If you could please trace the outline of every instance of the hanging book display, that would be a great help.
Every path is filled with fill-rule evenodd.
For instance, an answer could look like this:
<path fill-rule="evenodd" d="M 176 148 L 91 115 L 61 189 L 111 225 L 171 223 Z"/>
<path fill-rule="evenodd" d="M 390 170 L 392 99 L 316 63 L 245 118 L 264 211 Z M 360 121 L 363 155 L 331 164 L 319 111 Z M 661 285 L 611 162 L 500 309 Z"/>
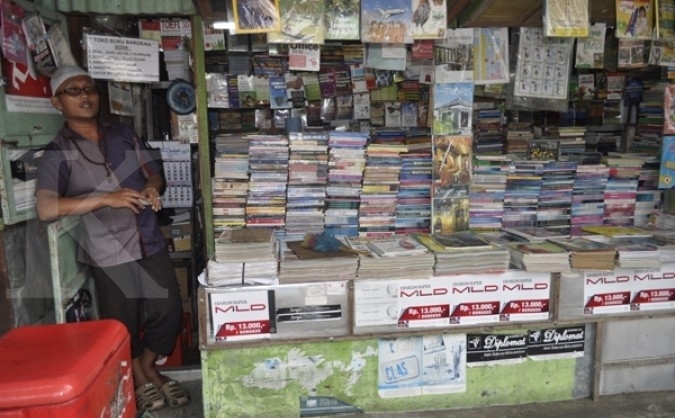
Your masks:
<path fill-rule="evenodd" d="M 282 23 L 280 30 L 274 31 L 268 33 L 268 43 L 295 44 L 324 44 L 324 26 L 323 22 L 325 9 L 325 4 L 323 0 L 317 0 L 301 2 L 294 0 L 279 0 L 279 11 Z"/>
<path fill-rule="evenodd" d="M 236 32 L 238 34 L 258 33 L 278 31 L 281 30 L 281 24 L 278 0 L 232 0 L 232 7 Z"/>
<path fill-rule="evenodd" d="M 590 29 L 588 37 L 581 37 L 577 38 L 575 59 L 575 67 L 578 69 L 602 69 L 604 65 L 604 52 L 606 29 L 606 23 L 595 23 Z"/>
<path fill-rule="evenodd" d="M 654 26 L 654 0 L 615 0 L 616 18 L 616 26 L 615 37 L 620 38 L 645 39 L 651 39 Z"/>
<path fill-rule="evenodd" d="M 413 44 L 412 1 L 390 0 L 385 6 L 378 0 L 363 0 L 361 3 L 361 42 L 366 43 L 405 44 Z"/>
<path fill-rule="evenodd" d="M 413 25 L 413 37 L 415 40 L 422 39 L 433 39 L 445 37 L 447 25 L 447 9 L 446 0 L 413 0 L 413 13 L 412 17 Z"/>
<path fill-rule="evenodd" d="M 348 0 L 344 1 L 338 0 L 325 0 L 324 28 L 325 32 L 325 39 L 330 40 L 360 40 L 359 24 L 360 14 L 360 0 Z"/>
<path fill-rule="evenodd" d="M 675 0 L 656 0 L 656 4 L 655 11 L 656 15 L 655 20 L 656 27 L 655 36 L 658 39 L 662 39 L 675 40 Z"/>
<path fill-rule="evenodd" d="M 473 69 L 474 83 L 478 85 L 485 84 L 497 84 L 508 83 L 510 78 L 509 71 L 509 47 L 508 28 L 474 28 Z"/>
<path fill-rule="evenodd" d="M 546 0 L 543 21 L 545 35 L 553 37 L 584 37 L 589 35 L 589 23 L 590 19 L 589 12 L 589 0 Z"/>

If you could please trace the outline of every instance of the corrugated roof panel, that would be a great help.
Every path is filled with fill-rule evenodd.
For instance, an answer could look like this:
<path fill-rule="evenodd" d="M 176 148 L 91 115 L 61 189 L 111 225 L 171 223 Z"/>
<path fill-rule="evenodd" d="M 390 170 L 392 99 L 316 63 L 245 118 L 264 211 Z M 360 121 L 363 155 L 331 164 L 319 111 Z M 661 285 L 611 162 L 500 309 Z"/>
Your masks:
<path fill-rule="evenodd" d="M 40 4 L 44 7 L 64 13 L 71 13 L 76 12 L 90 14 L 116 14 L 145 15 L 197 15 L 196 10 L 191 0 L 35 0 L 35 3 Z"/>

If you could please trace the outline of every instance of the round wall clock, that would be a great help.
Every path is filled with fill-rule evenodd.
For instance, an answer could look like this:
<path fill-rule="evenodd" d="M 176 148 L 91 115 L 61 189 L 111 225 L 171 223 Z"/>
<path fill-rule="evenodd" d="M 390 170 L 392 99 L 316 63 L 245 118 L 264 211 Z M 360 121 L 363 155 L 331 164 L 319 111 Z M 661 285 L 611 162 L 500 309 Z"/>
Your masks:
<path fill-rule="evenodd" d="M 167 89 L 166 97 L 167 99 L 167 103 L 171 111 L 179 115 L 185 115 L 194 111 L 196 106 L 196 97 L 194 87 L 190 82 L 181 79 L 177 79 L 171 83 Z"/>

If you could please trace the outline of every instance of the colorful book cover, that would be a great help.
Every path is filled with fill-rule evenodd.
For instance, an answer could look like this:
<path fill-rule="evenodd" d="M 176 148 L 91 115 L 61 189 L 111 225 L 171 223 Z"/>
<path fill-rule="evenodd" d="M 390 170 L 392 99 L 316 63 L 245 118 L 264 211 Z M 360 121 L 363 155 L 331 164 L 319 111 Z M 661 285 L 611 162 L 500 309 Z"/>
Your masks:
<path fill-rule="evenodd" d="M 649 41 L 637 39 L 630 39 L 620 38 L 618 41 L 618 69 L 632 69 L 643 68 L 647 66 L 649 58 Z"/>
<path fill-rule="evenodd" d="M 228 103 L 230 108 L 240 108 L 239 94 L 238 85 L 238 76 L 235 74 L 227 74 L 226 77 L 228 96 Z"/>
<path fill-rule="evenodd" d="M 429 60 L 433 59 L 434 40 L 415 40 L 411 48 L 411 58 L 418 60 Z"/>
<path fill-rule="evenodd" d="M 354 109 L 354 113 L 353 115 L 354 119 L 370 119 L 370 93 L 358 93 L 353 95 Z"/>
<path fill-rule="evenodd" d="M 139 19 L 138 24 L 139 38 L 143 39 L 154 40 L 161 43 L 161 27 L 159 19 Z"/>
<path fill-rule="evenodd" d="M 446 83 L 433 85 L 433 119 L 432 134 L 437 135 L 446 135 L 471 134 L 472 126 L 472 110 L 473 102 L 474 84 L 470 82 L 462 83 Z"/>
<path fill-rule="evenodd" d="M 646 40 L 651 39 L 654 25 L 654 0 L 615 0 L 616 20 L 616 24 L 615 37 L 620 38 L 644 39 Z"/>
<path fill-rule="evenodd" d="M 675 66 L 675 41 L 669 40 L 656 39 L 651 41 L 651 44 L 649 48 L 649 53 L 648 64 L 669 67 Z"/>
<path fill-rule="evenodd" d="M 656 24 L 656 33 L 655 35 L 657 39 L 675 40 L 675 0 L 658 0 L 655 12 L 656 12 L 656 16 L 655 20 Z"/>
<path fill-rule="evenodd" d="M 673 187 L 673 181 L 675 178 L 675 136 L 663 136 L 662 141 L 661 160 L 658 185 L 658 188 L 663 189 L 668 189 Z"/>
<path fill-rule="evenodd" d="M 410 101 L 405 101 L 401 103 L 401 126 L 406 127 L 417 127 L 418 102 Z"/>
<path fill-rule="evenodd" d="M 188 19 L 177 19 L 162 18 L 160 21 L 161 46 L 163 51 L 171 51 L 185 49 L 185 39 L 191 38 L 191 21 Z"/>
<path fill-rule="evenodd" d="M 334 69 L 335 85 L 335 92 L 336 96 L 350 95 L 352 94 L 351 71 L 350 67 L 347 65 L 340 65 Z"/>
<path fill-rule="evenodd" d="M 606 23 L 595 23 L 590 29 L 589 36 L 577 38 L 575 61 L 575 67 L 578 69 L 602 69 L 604 66 L 604 53 L 606 30 Z"/>
<path fill-rule="evenodd" d="M 29 52 L 31 65 L 28 67 L 34 69 L 39 75 L 50 76 L 56 70 L 57 64 L 55 60 L 54 53 L 47 40 L 47 34 L 42 17 L 38 12 L 31 12 L 22 21 L 23 32 L 25 33 L 27 47 Z"/>
<path fill-rule="evenodd" d="M 299 74 L 302 77 L 304 86 L 306 99 L 309 101 L 316 101 L 322 98 L 320 85 L 317 72 L 303 72 Z"/>
<path fill-rule="evenodd" d="M 25 15 L 24 9 L 10 1 L 3 1 L 0 5 L 1 19 L 0 26 L 0 30 L 2 37 L 2 47 L 0 48 L 4 57 L 9 61 L 26 65 L 27 63 L 27 51 L 26 38 L 24 34 L 21 22 Z"/>
<path fill-rule="evenodd" d="M 364 65 L 355 64 L 351 64 L 350 67 L 350 71 L 352 86 L 352 93 L 360 93 L 365 92 L 369 90 L 366 81 L 366 73 Z"/>
<path fill-rule="evenodd" d="M 391 0 L 384 4 L 379 0 L 361 0 L 361 41 L 364 43 L 370 43 L 409 44 L 413 42 L 412 17 L 413 13 L 412 8 L 412 2 L 409 0 Z"/>
<path fill-rule="evenodd" d="M 203 33 L 204 51 L 210 51 L 225 50 L 225 31 L 221 29 L 215 29 L 212 22 L 203 22 Z"/>
<path fill-rule="evenodd" d="M 432 233 L 449 234 L 469 230 L 469 204 L 468 187 L 459 187 L 453 188 L 445 188 L 433 187 L 432 210 Z"/>
<path fill-rule="evenodd" d="M 334 69 L 325 67 L 320 69 L 318 73 L 318 77 L 321 94 L 322 98 L 334 97 L 336 94 L 335 73 L 334 75 Z"/>
<path fill-rule="evenodd" d="M 368 67 L 381 70 L 400 71 L 405 71 L 406 65 L 406 60 L 407 52 L 405 44 L 396 44 L 392 45 L 384 44 L 376 44 L 371 43 L 366 44 L 365 65 Z"/>
<path fill-rule="evenodd" d="M 324 18 L 325 32 L 325 40 L 360 40 L 360 35 L 359 29 L 360 27 L 360 0 L 325 0 L 325 14 Z"/>
<path fill-rule="evenodd" d="M 353 118 L 353 97 L 350 95 L 346 96 L 337 96 L 336 99 L 337 110 L 336 113 L 336 119 L 341 120 L 349 120 Z"/>
<path fill-rule="evenodd" d="M 422 39 L 437 39 L 445 37 L 447 25 L 447 7 L 446 0 L 413 0 L 412 4 L 413 12 L 412 16 L 413 28 L 413 39 L 417 40 Z"/>
<path fill-rule="evenodd" d="M 299 74 L 289 73 L 285 73 L 287 96 L 292 108 L 299 108 L 305 106 L 305 101 L 304 82 L 302 78 Z"/>
<path fill-rule="evenodd" d="M 232 10 L 234 15 L 235 29 L 237 34 L 241 34 L 260 33 L 277 31 L 281 30 L 281 22 L 279 8 L 279 0 L 232 0 Z"/>
<path fill-rule="evenodd" d="M 434 135 L 432 140 L 433 158 L 433 168 L 432 175 L 433 183 L 435 187 L 445 188 L 459 186 L 469 186 L 472 169 L 472 148 L 473 140 L 471 135 Z"/>
<path fill-rule="evenodd" d="M 281 27 L 278 31 L 268 32 L 268 42 L 278 44 L 324 44 L 324 24 L 325 4 L 324 0 L 301 1 L 293 0 L 279 0 L 279 11 L 281 18 Z"/>
<path fill-rule="evenodd" d="M 664 118 L 663 135 L 675 135 L 675 84 L 667 84 L 664 90 Z"/>
<path fill-rule="evenodd" d="M 444 83 L 474 81 L 474 28 L 463 28 L 461 29 L 449 29 L 444 39 L 435 41 L 434 56 L 434 62 L 435 68 L 434 79 L 435 83 Z"/>
<path fill-rule="evenodd" d="M 256 102 L 257 106 L 270 106 L 270 89 L 269 76 L 265 75 L 256 75 L 253 79 L 254 90 L 255 94 Z"/>
<path fill-rule="evenodd" d="M 245 108 L 252 108 L 256 107 L 256 93 L 254 83 L 254 79 L 257 77 L 253 75 L 243 75 L 239 74 L 241 75 L 237 75 L 237 82 L 239 98 L 240 107 Z"/>
<path fill-rule="evenodd" d="M 510 79 L 509 66 L 509 46 L 508 28 L 474 28 L 474 57 L 473 61 L 474 67 L 474 84 L 499 84 L 508 83 Z"/>
<path fill-rule="evenodd" d="M 289 44 L 288 47 L 288 62 L 289 70 L 302 71 L 319 71 L 320 67 L 320 49 L 319 45 Z"/>
<path fill-rule="evenodd" d="M 557 0 L 546 0 L 544 6 L 543 26 L 545 35 L 551 37 L 583 37 L 588 36 L 589 30 L 590 13 L 589 6 L 589 0 L 567 0 L 563 1 Z"/>
<path fill-rule="evenodd" d="M 372 126 L 385 126 L 385 107 L 384 102 L 375 102 L 371 101 L 370 110 L 370 120 Z"/>
<path fill-rule="evenodd" d="M 385 127 L 401 127 L 401 102 L 395 101 L 397 102 L 385 102 Z"/>
<path fill-rule="evenodd" d="M 273 109 L 279 109 L 290 108 L 290 106 L 286 90 L 286 80 L 285 76 L 281 75 L 269 76 L 270 102 L 270 107 Z"/>

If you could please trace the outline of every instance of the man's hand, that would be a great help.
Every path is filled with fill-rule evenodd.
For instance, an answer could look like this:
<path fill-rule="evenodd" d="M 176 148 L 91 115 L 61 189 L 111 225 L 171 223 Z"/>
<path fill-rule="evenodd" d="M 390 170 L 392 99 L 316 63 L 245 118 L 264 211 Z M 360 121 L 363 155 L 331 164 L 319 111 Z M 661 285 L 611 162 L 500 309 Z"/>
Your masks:
<path fill-rule="evenodd" d="M 141 192 L 145 199 L 145 203 L 151 205 L 152 209 L 156 212 L 160 210 L 162 205 L 161 204 L 161 198 L 158 191 L 155 187 L 150 186 L 146 186 Z"/>

